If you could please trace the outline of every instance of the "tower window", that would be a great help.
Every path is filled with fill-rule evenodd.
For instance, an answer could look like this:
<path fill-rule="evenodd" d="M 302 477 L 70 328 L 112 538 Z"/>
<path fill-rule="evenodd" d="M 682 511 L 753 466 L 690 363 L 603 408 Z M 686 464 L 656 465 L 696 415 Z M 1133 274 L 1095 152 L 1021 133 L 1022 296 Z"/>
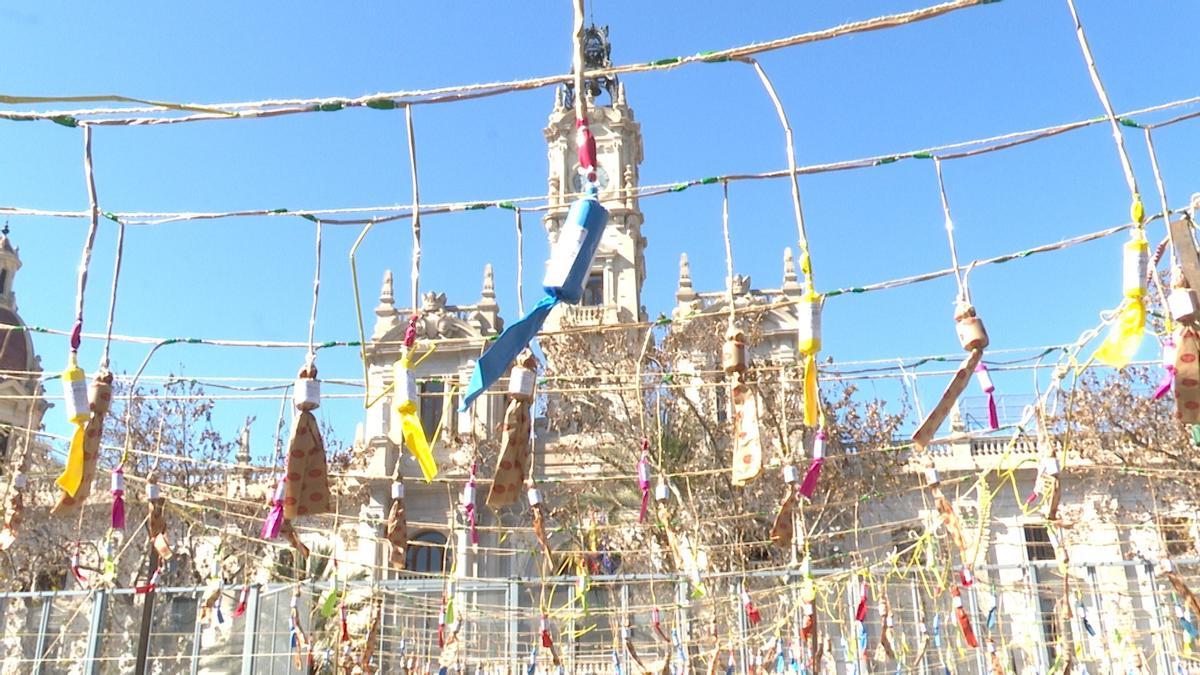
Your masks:
<path fill-rule="evenodd" d="M 427 381 L 419 384 L 419 413 L 423 429 L 428 436 L 432 436 L 442 419 L 445 387 L 442 381 Z"/>
<path fill-rule="evenodd" d="M 0 269 L 0 294 L 4 294 L 7 288 L 8 274 L 8 269 Z"/>
<path fill-rule="evenodd" d="M 598 306 L 604 304 L 604 297 L 603 292 L 604 288 L 602 272 L 592 272 L 585 283 L 581 305 Z"/>
<path fill-rule="evenodd" d="M 410 539 L 407 551 L 406 570 L 415 573 L 444 574 L 447 568 L 446 561 L 447 538 L 442 534 L 435 531 L 425 531 Z"/>

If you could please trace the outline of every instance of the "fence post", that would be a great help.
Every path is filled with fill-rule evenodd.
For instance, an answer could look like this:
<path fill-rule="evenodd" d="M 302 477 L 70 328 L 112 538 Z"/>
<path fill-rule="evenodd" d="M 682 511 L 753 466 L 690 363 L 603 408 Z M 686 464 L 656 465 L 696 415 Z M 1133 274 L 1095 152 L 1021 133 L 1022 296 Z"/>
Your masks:
<path fill-rule="evenodd" d="M 103 617 L 107 610 L 108 591 L 101 589 L 93 593 L 92 603 L 93 602 L 89 628 L 88 642 L 85 656 L 86 672 L 90 675 L 95 675 L 100 672 L 101 661 L 100 656 L 100 644 L 103 626 Z"/>
<path fill-rule="evenodd" d="M 54 595 L 53 593 L 46 593 L 41 596 L 43 600 L 41 610 L 38 633 L 35 650 L 35 659 L 34 666 L 32 671 L 33 675 L 41 675 L 44 662 L 45 652 L 47 647 L 46 642 L 49 625 L 50 616 Z"/>
<path fill-rule="evenodd" d="M 748 675 L 751 671 L 749 660 L 750 654 L 748 643 L 748 632 L 747 619 L 744 612 L 737 606 L 740 602 L 741 593 L 744 589 L 744 581 L 739 581 L 737 587 L 737 592 L 734 599 L 735 613 L 738 618 L 738 622 L 741 662 L 741 671 L 744 675 Z"/>
<path fill-rule="evenodd" d="M 1098 590 L 1096 567 L 1093 565 L 1087 565 L 1086 572 L 1088 577 L 1093 604 L 1096 609 L 1096 613 L 1099 625 L 1106 661 L 1110 664 L 1115 663 L 1111 651 L 1109 640 L 1107 624 L 1105 617 L 1105 609 L 1102 603 L 1102 598 Z"/>
<path fill-rule="evenodd" d="M 259 610 L 261 586 L 255 585 L 250 587 L 246 605 L 242 659 L 242 675 L 254 675 L 254 657 L 257 650 L 257 642 L 259 619 Z"/>
<path fill-rule="evenodd" d="M 1166 673 L 1170 672 L 1171 658 L 1175 652 L 1175 645 L 1172 632 L 1168 628 L 1163 619 L 1162 611 L 1159 599 L 1159 592 L 1154 568 L 1150 562 L 1146 561 L 1139 565 L 1139 572 L 1147 577 L 1151 593 L 1151 599 L 1155 624 L 1156 641 L 1159 645 L 1156 649 L 1160 672 Z"/>
<path fill-rule="evenodd" d="M 196 602 L 194 616 L 193 639 L 190 660 L 190 675 L 198 675 L 202 635 L 201 614 L 202 616 L 201 607 L 203 603 L 203 594 L 196 594 Z"/>
<path fill-rule="evenodd" d="M 519 673 L 521 669 L 521 656 L 519 652 L 519 594 L 516 579 L 509 578 L 506 591 L 507 599 L 509 630 L 508 628 L 509 673 Z"/>

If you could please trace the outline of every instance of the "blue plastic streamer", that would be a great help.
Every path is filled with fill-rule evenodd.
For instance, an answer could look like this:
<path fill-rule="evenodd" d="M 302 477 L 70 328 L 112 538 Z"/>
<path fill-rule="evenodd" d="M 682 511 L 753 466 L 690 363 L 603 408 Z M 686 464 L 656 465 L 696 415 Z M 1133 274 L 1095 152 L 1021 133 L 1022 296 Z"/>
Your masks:
<path fill-rule="evenodd" d="M 517 356 L 532 340 L 541 328 L 550 312 L 560 301 L 575 304 L 583 298 L 583 287 L 606 226 L 608 212 L 598 203 L 594 189 L 589 196 L 572 204 L 552 250 L 544 285 L 546 296 L 519 320 L 506 328 L 491 346 L 476 362 L 469 386 L 459 411 L 464 413 L 474 400 L 499 379 Z"/>

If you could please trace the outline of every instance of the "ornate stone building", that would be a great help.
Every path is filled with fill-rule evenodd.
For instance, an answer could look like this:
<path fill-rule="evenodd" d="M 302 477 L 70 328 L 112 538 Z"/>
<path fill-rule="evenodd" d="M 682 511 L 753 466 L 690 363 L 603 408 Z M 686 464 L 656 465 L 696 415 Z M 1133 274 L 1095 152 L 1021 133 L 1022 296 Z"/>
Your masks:
<path fill-rule="evenodd" d="M 30 333 L 26 331 L 0 328 L 0 423 L 18 428 L 38 429 L 48 404 L 42 399 L 43 389 L 40 383 L 42 369 L 40 359 L 35 353 Z M 14 290 L 15 275 L 22 265 L 18 250 L 12 244 L 8 236 L 9 231 L 6 225 L 0 236 L 0 324 L 7 326 L 24 326 L 18 311 Z M 10 440 L 11 433 L 0 429 L 0 458 L 7 458 L 10 451 L 16 447 Z"/>

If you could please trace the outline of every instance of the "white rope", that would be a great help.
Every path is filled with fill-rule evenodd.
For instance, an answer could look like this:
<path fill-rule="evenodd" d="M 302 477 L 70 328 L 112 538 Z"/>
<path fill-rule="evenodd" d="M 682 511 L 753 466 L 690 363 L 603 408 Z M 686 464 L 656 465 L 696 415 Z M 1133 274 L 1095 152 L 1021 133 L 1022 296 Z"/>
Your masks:
<path fill-rule="evenodd" d="M 1129 156 L 1125 146 L 1121 127 L 1106 90 L 1101 80 L 1089 45 L 1086 36 L 1073 0 L 1066 0 L 1075 24 L 1076 35 L 1083 54 L 1094 89 L 1105 110 L 1106 117 L 1110 124 L 1112 132 L 1117 148 L 1125 178 L 1132 198 L 1136 203 L 1140 198 L 1140 194 Z"/>
<path fill-rule="evenodd" d="M 729 222 L 729 204 L 728 181 L 722 181 L 722 214 L 723 236 L 725 252 L 725 258 L 727 273 L 727 297 L 729 305 L 729 327 L 731 331 L 735 329 L 735 299 L 733 290 L 734 276 L 734 267 L 732 259 L 731 240 Z"/>
<path fill-rule="evenodd" d="M 523 260 L 524 256 L 523 245 L 523 226 L 521 208 L 518 206 L 514 206 L 514 211 L 516 242 L 517 253 L 516 260 L 516 292 L 518 311 L 519 316 L 524 316 L 525 312 L 523 294 Z"/>
<path fill-rule="evenodd" d="M 960 266 L 957 254 L 953 223 L 943 178 L 941 160 L 935 156 L 933 160 L 937 179 L 941 203 L 943 209 L 945 229 L 947 234 L 951 259 L 958 290 L 959 301 L 970 303 L 970 298 Z"/>
<path fill-rule="evenodd" d="M 316 356 L 315 341 L 315 329 L 317 317 L 321 270 L 322 236 L 322 221 L 318 219 L 316 223 L 314 276 L 313 285 L 313 295 L 308 330 L 308 347 L 307 364 L 310 368 L 314 364 Z"/>
<path fill-rule="evenodd" d="M 106 324 L 106 328 L 104 344 L 100 367 L 101 372 L 109 371 L 110 359 L 110 347 L 111 347 L 119 279 L 122 265 L 125 230 L 125 224 L 117 219 L 118 230 L 113 275 L 110 294 L 110 302 Z"/>
<path fill-rule="evenodd" d="M 85 293 L 91 256 L 94 245 L 100 214 L 94 177 L 92 153 L 92 134 L 90 125 L 83 125 L 84 151 L 84 170 L 88 193 L 90 220 L 78 270 L 75 321 L 73 331 L 82 331 Z M 77 337 L 72 336 L 71 351 L 78 351 Z"/>
<path fill-rule="evenodd" d="M 411 106 L 406 106 L 405 111 L 410 164 L 412 192 L 412 235 L 413 239 L 411 281 L 411 308 L 414 313 L 419 309 L 419 290 L 421 255 L 421 233 L 419 187 L 414 127 Z"/>

